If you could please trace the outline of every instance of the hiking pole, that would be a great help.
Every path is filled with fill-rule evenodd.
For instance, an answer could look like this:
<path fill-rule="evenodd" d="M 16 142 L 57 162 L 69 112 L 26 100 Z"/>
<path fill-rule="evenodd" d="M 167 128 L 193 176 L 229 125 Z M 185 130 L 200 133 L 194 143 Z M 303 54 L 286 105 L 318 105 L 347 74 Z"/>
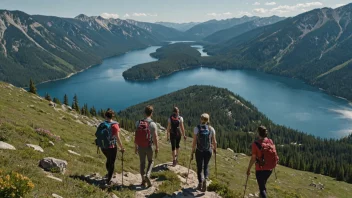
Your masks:
<path fill-rule="evenodd" d="M 246 191 L 247 187 L 248 181 L 249 176 L 247 174 L 246 185 L 245 183 L 245 188 L 243 196 L 243 198 L 245 198 Z"/>
<path fill-rule="evenodd" d="M 215 158 L 215 175 L 217 180 L 217 162 L 216 157 L 217 153 L 216 155 L 216 150 L 214 150 Z"/>
<path fill-rule="evenodd" d="M 124 151 L 122 151 L 122 186 L 123 188 L 124 180 Z"/>
<path fill-rule="evenodd" d="M 190 169 L 192 158 L 193 154 L 192 152 L 189 163 L 187 176 L 186 180 L 186 184 L 188 184 L 188 180 Z"/>

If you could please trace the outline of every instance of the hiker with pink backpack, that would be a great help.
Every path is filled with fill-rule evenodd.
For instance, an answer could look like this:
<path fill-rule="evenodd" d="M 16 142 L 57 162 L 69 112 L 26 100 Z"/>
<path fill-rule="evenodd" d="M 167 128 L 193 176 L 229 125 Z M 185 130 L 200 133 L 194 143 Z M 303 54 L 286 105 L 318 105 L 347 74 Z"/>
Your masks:
<path fill-rule="evenodd" d="M 139 155 L 140 161 L 140 172 L 142 179 L 142 187 L 151 187 L 152 185 L 150 179 L 150 175 L 154 164 L 153 157 L 154 152 L 152 146 L 155 145 L 155 155 L 156 157 L 159 150 L 158 145 L 158 137 L 157 126 L 155 122 L 151 118 L 154 110 L 153 107 L 149 105 L 149 106 L 145 107 L 145 118 L 136 122 L 136 127 L 137 129 L 135 133 L 135 153 Z M 148 161 L 147 171 L 145 171 L 146 157 Z"/>
<path fill-rule="evenodd" d="M 263 126 L 259 126 L 258 129 L 259 140 L 256 140 L 252 145 L 252 155 L 247 171 L 247 182 L 249 174 L 250 176 L 250 171 L 253 165 L 256 164 L 256 177 L 260 192 L 260 198 L 267 198 L 266 187 L 266 183 L 276 166 L 278 162 L 279 158 L 276 151 L 276 148 L 272 140 L 268 138 L 268 130 Z"/>

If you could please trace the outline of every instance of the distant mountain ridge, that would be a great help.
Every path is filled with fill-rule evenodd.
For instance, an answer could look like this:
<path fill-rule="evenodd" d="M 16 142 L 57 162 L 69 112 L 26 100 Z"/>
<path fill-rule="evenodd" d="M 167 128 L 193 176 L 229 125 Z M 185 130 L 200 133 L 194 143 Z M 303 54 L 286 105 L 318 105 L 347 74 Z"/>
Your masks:
<path fill-rule="evenodd" d="M 211 20 L 197 25 L 186 31 L 189 37 L 197 39 L 201 39 L 206 37 L 218 31 L 229 28 L 233 27 L 233 26 L 248 22 L 260 18 L 256 16 L 251 17 L 245 16 L 244 16 L 240 18 L 235 18 L 220 20 Z"/>
<path fill-rule="evenodd" d="M 251 21 L 237 25 L 227 29 L 221 30 L 212 34 L 205 38 L 203 40 L 216 43 L 223 42 L 240 35 L 244 33 L 257 28 L 260 27 L 276 23 L 280 21 L 285 19 L 285 17 L 273 16 L 269 17 L 257 18 Z"/>
<path fill-rule="evenodd" d="M 200 22 L 196 22 L 180 23 L 164 22 L 156 22 L 156 24 L 158 24 L 168 27 L 173 28 L 180 31 L 184 32 L 188 30 L 196 25 L 200 24 Z"/>

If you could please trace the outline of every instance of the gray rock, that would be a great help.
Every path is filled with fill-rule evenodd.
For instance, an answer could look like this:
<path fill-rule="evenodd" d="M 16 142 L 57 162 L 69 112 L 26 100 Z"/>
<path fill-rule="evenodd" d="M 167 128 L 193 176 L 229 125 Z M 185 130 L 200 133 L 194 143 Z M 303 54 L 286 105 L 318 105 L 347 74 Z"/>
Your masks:
<path fill-rule="evenodd" d="M 44 152 L 43 148 L 37 145 L 30 144 L 26 144 L 26 146 L 27 146 L 34 149 L 35 151 Z"/>
<path fill-rule="evenodd" d="M 67 151 L 71 154 L 73 154 L 79 156 L 80 156 L 82 155 L 74 151 L 70 150 Z"/>
<path fill-rule="evenodd" d="M 16 148 L 10 144 L 6 143 L 2 141 L 0 141 L 0 149 L 12 150 L 16 150 Z"/>
<path fill-rule="evenodd" d="M 75 148 L 77 146 L 66 144 L 64 145 L 71 148 Z"/>
<path fill-rule="evenodd" d="M 58 172 L 58 171 L 63 174 L 64 174 L 65 171 L 68 163 L 67 162 L 67 161 L 50 157 L 47 157 L 41 160 L 40 159 L 39 166 L 42 168 L 47 171 L 54 172 Z"/>
<path fill-rule="evenodd" d="M 51 195 L 55 198 L 63 198 L 63 197 L 54 193 Z"/>
<path fill-rule="evenodd" d="M 62 182 L 62 179 L 55 177 L 51 175 L 47 175 L 47 177 L 57 181 Z"/>
<path fill-rule="evenodd" d="M 53 146 L 55 146 L 54 142 L 50 141 L 49 140 L 49 144 Z"/>

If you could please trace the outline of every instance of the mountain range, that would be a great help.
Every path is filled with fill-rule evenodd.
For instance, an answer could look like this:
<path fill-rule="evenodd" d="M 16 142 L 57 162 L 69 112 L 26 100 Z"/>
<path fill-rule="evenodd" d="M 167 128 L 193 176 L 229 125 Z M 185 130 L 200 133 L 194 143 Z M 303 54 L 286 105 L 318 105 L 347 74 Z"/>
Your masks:
<path fill-rule="evenodd" d="M 0 10 L 0 80 L 10 82 L 18 86 L 26 86 L 30 77 L 36 83 L 65 77 L 70 74 L 87 68 L 92 65 L 100 63 L 102 59 L 107 57 L 121 54 L 131 50 L 142 48 L 153 45 L 160 45 L 162 41 L 166 40 L 178 35 L 178 31 L 170 28 L 155 24 L 141 23 L 117 19 L 105 19 L 101 17 L 89 17 L 82 14 L 74 18 L 64 18 L 48 16 L 30 15 L 20 11 L 14 11 Z"/>
<path fill-rule="evenodd" d="M 184 23 L 180 23 L 164 22 L 156 22 L 156 24 L 158 24 L 168 27 L 173 28 L 180 31 L 184 32 L 188 30 L 196 25 L 200 24 L 200 22 L 194 22 Z"/>
<path fill-rule="evenodd" d="M 335 9 L 328 8 L 318 9 L 313 10 L 268 26 L 260 27 L 240 35 L 220 44 L 208 46 L 207 49 L 211 54 L 224 57 L 234 62 L 233 67 L 254 69 L 305 80 L 305 81 L 320 87 L 329 93 L 347 98 L 352 100 L 352 42 L 352 3 Z"/>

